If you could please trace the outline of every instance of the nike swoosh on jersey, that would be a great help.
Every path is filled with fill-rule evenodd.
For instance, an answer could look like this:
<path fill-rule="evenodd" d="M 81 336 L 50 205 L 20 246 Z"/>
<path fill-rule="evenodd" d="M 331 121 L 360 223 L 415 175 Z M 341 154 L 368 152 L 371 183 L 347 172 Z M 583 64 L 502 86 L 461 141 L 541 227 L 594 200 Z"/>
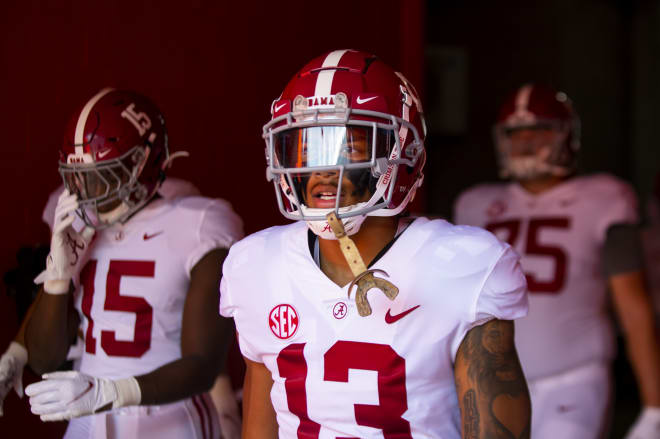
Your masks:
<path fill-rule="evenodd" d="M 143 238 L 145 241 L 155 237 L 163 233 L 164 233 L 164 231 L 160 231 L 150 235 L 145 232 L 143 236 Z"/>
<path fill-rule="evenodd" d="M 395 315 L 391 315 L 391 311 L 389 308 L 385 316 L 385 321 L 386 323 L 390 324 L 394 323 L 407 315 L 416 309 L 420 307 L 420 305 L 417 305 L 407 310 Z"/>

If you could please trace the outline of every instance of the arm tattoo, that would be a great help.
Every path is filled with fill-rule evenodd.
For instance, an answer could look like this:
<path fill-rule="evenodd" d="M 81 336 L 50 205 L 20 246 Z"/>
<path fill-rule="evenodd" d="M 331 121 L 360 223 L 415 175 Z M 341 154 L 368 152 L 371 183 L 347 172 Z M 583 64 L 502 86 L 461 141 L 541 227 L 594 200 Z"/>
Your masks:
<path fill-rule="evenodd" d="M 464 409 L 465 411 L 463 425 L 463 437 L 467 439 L 478 439 L 479 427 L 479 412 L 477 407 L 475 391 L 471 389 L 466 392 L 463 398 Z"/>
<path fill-rule="evenodd" d="M 527 385 L 520 366 L 513 341 L 513 323 L 509 321 L 491 320 L 485 324 L 471 329 L 463 340 L 456 359 L 457 387 L 459 398 L 462 402 L 463 438 L 505 438 L 510 439 L 529 438 L 531 410 Z"/>

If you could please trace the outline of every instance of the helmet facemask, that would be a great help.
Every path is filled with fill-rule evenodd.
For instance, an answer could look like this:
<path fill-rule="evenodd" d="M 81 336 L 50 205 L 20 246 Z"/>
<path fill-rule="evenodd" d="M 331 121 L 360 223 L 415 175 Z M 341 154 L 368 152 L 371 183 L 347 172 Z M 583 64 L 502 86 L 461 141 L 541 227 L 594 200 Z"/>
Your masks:
<path fill-rule="evenodd" d="M 423 150 L 417 131 L 413 125 L 396 117 L 372 111 L 344 109 L 318 109 L 297 111 L 275 118 L 264 127 L 269 179 L 273 180 L 281 213 L 289 219 L 306 221 L 313 232 L 324 239 L 337 239 L 326 221 L 327 213 L 334 211 L 342 222 L 348 235 L 356 234 L 367 215 L 380 216 L 390 216 L 398 214 L 405 206 L 409 200 L 399 205 L 399 209 L 387 208 L 391 205 L 397 174 L 402 164 L 413 167 Z M 414 140 L 409 143 L 403 155 L 399 133 L 403 126 L 412 133 Z"/>
<path fill-rule="evenodd" d="M 574 169 L 574 158 L 566 146 L 570 131 L 568 126 L 558 121 L 551 120 L 547 121 L 540 121 L 530 124 L 508 124 L 504 123 L 496 125 L 494 131 L 496 150 L 498 157 L 501 177 L 524 181 L 550 177 L 563 177 L 571 174 Z"/>
<path fill-rule="evenodd" d="M 122 156 L 117 158 L 95 163 L 60 163 L 59 170 L 65 185 L 69 192 L 78 194 L 79 206 L 77 213 L 87 225 L 96 229 L 104 229 L 118 222 L 124 222 L 143 206 L 154 194 L 157 189 L 149 193 L 147 188 L 137 180 L 149 156 L 150 148 L 143 146 L 136 146 Z"/>

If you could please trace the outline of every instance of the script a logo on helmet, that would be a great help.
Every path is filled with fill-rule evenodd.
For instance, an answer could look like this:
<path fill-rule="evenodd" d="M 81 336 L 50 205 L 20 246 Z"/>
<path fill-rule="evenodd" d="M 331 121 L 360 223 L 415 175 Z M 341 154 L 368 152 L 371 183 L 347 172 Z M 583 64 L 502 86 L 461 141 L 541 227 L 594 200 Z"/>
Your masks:
<path fill-rule="evenodd" d="M 279 304 L 273 308 L 269 314 L 269 327 L 275 336 L 281 339 L 287 339 L 293 336 L 296 332 L 299 326 L 299 320 L 297 312 L 291 305 L 285 304 Z"/>

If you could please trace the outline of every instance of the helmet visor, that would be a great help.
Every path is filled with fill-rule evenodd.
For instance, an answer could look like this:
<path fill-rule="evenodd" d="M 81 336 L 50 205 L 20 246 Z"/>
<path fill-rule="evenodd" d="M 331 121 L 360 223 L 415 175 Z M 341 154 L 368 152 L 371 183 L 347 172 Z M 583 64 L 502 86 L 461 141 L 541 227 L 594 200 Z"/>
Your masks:
<path fill-rule="evenodd" d="M 309 208 L 334 209 L 351 206 L 369 201 L 375 193 L 378 181 L 387 165 L 387 160 L 395 146 L 393 131 L 358 125 L 344 125 L 340 126 L 326 125 L 320 126 L 293 128 L 273 134 L 273 172 L 278 175 L 280 184 L 291 203 L 288 207 L 288 211 L 298 210 L 295 206 L 305 206 Z"/>
<path fill-rule="evenodd" d="M 391 140 L 391 131 L 377 130 L 376 139 L 374 139 L 372 127 L 363 126 L 315 126 L 313 127 L 295 128 L 279 132 L 274 135 L 274 150 L 277 167 L 288 168 L 312 168 L 333 166 L 371 163 L 375 157 L 388 157 L 393 144 Z M 356 167 L 369 167 L 364 165 Z"/>
<path fill-rule="evenodd" d="M 512 126 L 502 125 L 498 126 L 496 131 L 498 147 L 513 157 L 538 155 L 540 151 L 546 149 L 551 150 L 555 149 L 557 145 L 561 145 L 566 139 L 566 132 L 559 123 L 546 122 L 523 126 Z"/>
<path fill-rule="evenodd" d="M 553 175 L 558 175 L 562 173 L 561 169 L 566 160 L 562 155 L 567 141 L 568 131 L 565 125 L 555 121 L 548 121 L 528 125 L 510 126 L 505 124 L 497 125 L 495 129 L 495 137 L 500 166 L 500 174 L 504 177 L 511 177 L 522 180 L 538 178 Z"/>

